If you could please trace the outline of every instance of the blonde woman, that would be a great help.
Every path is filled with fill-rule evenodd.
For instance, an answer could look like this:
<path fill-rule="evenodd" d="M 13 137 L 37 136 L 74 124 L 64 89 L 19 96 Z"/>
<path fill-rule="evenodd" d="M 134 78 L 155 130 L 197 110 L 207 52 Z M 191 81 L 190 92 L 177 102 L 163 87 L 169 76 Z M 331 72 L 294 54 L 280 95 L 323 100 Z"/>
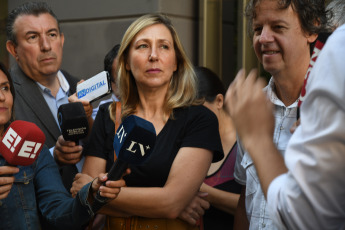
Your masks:
<path fill-rule="evenodd" d="M 197 197 L 198 192 L 212 161 L 220 160 L 223 156 L 222 146 L 220 141 L 217 118 L 213 113 L 196 101 L 196 78 L 191 64 L 185 53 L 175 30 L 168 18 L 159 14 L 149 14 L 139 18 L 130 25 L 123 37 L 118 56 L 118 74 L 117 83 L 122 106 L 122 119 L 133 114 L 149 121 L 154 125 L 157 135 L 157 141 L 150 158 L 143 166 L 130 166 L 131 174 L 124 177 L 127 187 L 123 188 L 116 201 L 110 203 L 102 209 L 103 213 L 114 218 L 108 218 L 107 226 L 112 229 L 121 229 L 125 225 L 131 225 L 131 229 L 147 226 L 151 229 L 199 229 L 178 218 L 180 214 L 193 198 Z M 110 119 L 114 120 L 114 104 L 107 104 L 102 106 L 96 117 L 89 144 L 85 149 L 86 158 L 83 171 L 91 176 L 108 171 L 113 163 L 113 150 L 112 145 L 114 134 L 114 124 Z M 199 206 L 190 211 L 184 218 L 189 218 L 188 222 L 196 223 L 203 213 L 206 207 Z"/>

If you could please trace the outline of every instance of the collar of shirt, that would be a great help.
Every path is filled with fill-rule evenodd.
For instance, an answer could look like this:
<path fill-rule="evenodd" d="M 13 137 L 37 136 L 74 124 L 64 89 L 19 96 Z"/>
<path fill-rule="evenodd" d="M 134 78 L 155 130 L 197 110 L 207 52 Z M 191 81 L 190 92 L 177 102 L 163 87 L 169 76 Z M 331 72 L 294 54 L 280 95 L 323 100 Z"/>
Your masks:
<path fill-rule="evenodd" d="M 57 76 L 57 77 L 59 81 L 60 87 L 63 91 L 68 97 L 68 91 L 69 93 L 70 86 L 68 82 L 61 71 L 58 71 Z M 51 92 L 50 89 L 49 89 L 43 85 L 38 82 L 36 82 L 37 84 L 43 92 L 47 92 L 48 90 L 49 94 Z"/>
<path fill-rule="evenodd" d="M 59 91 L 58 92 L 56 96 L 56 98 L 51 94 L 51 90 L 48 88 L 37 82 L 36 81 L 37 84 L 41 90 L 42 94 L 58 126 L 60 129 L 57 116 L 57 112 L 60 105 L 68 103 L 68 99 L 69 89 L 70 87 L 66 79 L 61 71 L 59 71 L 57 75 L 60 85 Z"/>
<path fill-rule="evenodd" d="M 266 92 L 271 102 L 275 105 L 276 105 L 288 108 L 293 108 L 297 107 L 298 101 L 298 99 L 292 104 L 290 106 L 286 107 L 282 101 L 277 97 L 275 90 L 274 78 L 272 77 L 271 77 L 269 82 L 267 86 L 262 90 L 265 92 Z"/>

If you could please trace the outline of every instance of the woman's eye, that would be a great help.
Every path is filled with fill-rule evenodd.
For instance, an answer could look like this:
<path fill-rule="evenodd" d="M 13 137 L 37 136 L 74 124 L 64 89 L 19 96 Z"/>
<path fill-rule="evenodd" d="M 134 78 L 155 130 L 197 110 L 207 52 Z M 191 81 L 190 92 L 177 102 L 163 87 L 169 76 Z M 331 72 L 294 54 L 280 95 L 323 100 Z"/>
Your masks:
<path fill-rule="evenodd" d="M 161 45 L 161 48 L 165 49 L 169 49 L 169 46 L 167 45 L 163 45 L 165 44 Z"/>
<path fill-rule="evenodd" d="M 149 47 L 146 45 L 148 44 L 141 44 L 137 46 L 138 49 L 145 48 Z"/>

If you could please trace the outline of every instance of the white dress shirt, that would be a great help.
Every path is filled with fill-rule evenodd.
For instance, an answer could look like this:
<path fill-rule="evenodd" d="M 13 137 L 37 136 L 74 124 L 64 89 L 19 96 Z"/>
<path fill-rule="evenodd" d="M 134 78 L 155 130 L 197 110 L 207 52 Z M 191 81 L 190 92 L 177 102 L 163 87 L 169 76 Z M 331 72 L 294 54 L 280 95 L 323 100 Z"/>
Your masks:
<path fill-rule="evenodd" d="M 260 182 L 252 159 L 247 151 L 243 147 L 239 139 L 238 142 L 238 148 L 234 175 L 237 182 L 246 186 L 245 201 L 246 213 L 250 226 L 250 230 L 272 230 L 277 229 L 269 215 L 266 199 L 261 188 Z M 297 114 L 297 101 L 287 107 L 284 104 L 277 96 L 274 89 L 275 89 L 274 79 L 272 77 L 268 85 L 263 89 L 274 106 L 275 125 L 274 134 L 274 143 L 283 156 L 289 140 L 291 136 L 290 129 L 293 124 L 296 120 Z"/>
<path fill-rule="evenodd" d="M 270 214 L 276 225 L 283 229 L 345 229 L 345 24 L 336 30 L 328 39 L 317 60 L 310 74 L 306 89 L 306 96 L 301 108 L 301 123 L 290 140 L 285 155 L 285 162 L 289 171 L 273 180 L 269 187 L 267 197 Z"/>

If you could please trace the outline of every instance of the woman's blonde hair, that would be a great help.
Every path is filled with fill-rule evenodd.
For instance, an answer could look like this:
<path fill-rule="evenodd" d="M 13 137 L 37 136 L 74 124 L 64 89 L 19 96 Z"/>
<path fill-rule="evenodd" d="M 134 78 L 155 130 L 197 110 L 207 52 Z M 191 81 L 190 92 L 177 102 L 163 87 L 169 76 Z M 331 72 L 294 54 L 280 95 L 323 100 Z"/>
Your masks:
<path fill-rule="evenodd" d="M 181 107 L 189 106 L 196 103 L 197 80 L 191 63 L 185 52 L 178 36 L 170 20 L 165 16 L 161 14 L 148 14 L 139 18 L 132 23 L 124 34 L 118 54 L 118 64 L 117 69 L 118 73 L 116 82 L 119 90 L 119 95 L 122 105 L 122 118 L 135 113 L 136 107 L 139 103 L 139 96 L 135 80 L 131 72 L 126 69 L 126 64 L 128 60 L 129 48 L 134 38 L 140 31 L 149 26 L 157 24 L 163 24 L 168 28 L 172 36 L 176 55 L 177 69 L 173 74 L 166 97 L 166 101 L 164 104 L 164 112 L 172 118 L 173 116 L 173 109 Z M 111 118 L 114 120 L 113 116 L 116 114 L 111 111 L 114 111 L 114 105 L 111 105 L 110 110 Z"/>

